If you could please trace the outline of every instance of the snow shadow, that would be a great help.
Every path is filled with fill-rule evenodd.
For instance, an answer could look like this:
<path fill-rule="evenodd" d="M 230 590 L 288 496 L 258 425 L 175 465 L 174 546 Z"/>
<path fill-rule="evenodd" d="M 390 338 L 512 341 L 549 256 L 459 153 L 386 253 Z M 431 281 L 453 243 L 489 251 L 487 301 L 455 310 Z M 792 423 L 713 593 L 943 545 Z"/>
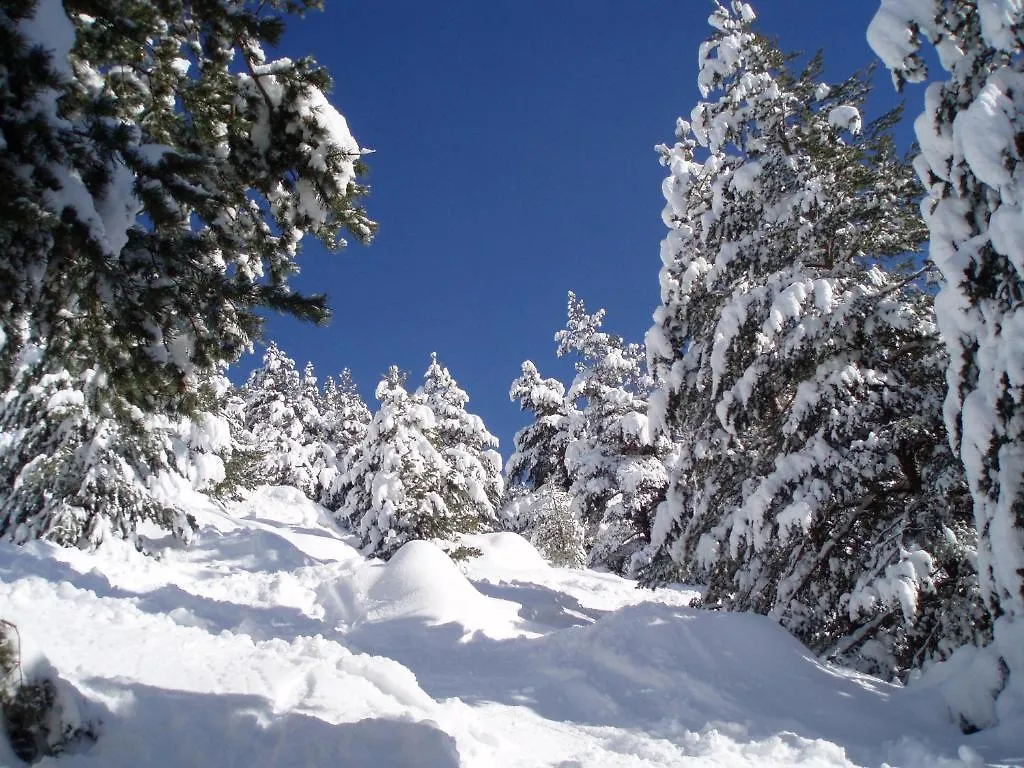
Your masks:
<path fill-rule="evenodd" d="M 156 616 L 167 616 L 180 625 L 197 627 L 213 634 L 225 631 L 246 634 L 256 641 L 279 639 L 290 642 L 301 636 L 327 635 L 331 629 L 322 620 L 314 618 L 291 606 L 255 606 L 218 600 L 188 592 L 175 585 L 166 585 L 144 592 L 134 592 L 113 585 L 106 576 L 95 570 L 83 573 L 62 562 L 31 557 L 23 557 L 6 563 L 0 562 L 0 580 L 10 583 L 22 578 L 36 576 L 55 582 L 66 582 L 77 588 L 94 592 L 98 597 L 129 600 L 139 611 Z"/>
<path fill-rule="evenodd" d="M 422 620 L 408 618 L 357 627 L 346 637 L 351 647 L 373 654 L 389 656 L 413 671 L 422 689 L 434 699 L 457 698 L 470 705 L 489 702 L 529 708 L 546 719 L 584 725 L 634 729 L 678 743 L 685 731 L 700 733 L 712 728 L 738 741 L 760 741 L 792 735 L 844 745 L 851 760 L 863 765 L 882 765 L 882 746 L 909 738 L 935 743 L 936 709 L 913 693 L 868 677 L 841 672 L 820 663 L 790 635 L 766 618 L 750 614 L 717 613 L 653 604 L 626 607 L 587 626 L 570 627 L 538 638 L 492 639 L 478 633 L 467 638 L 461 624 L 426 625 Z M 907 718 L 915 705 L 921 716 Z"/>
<path fill-rule="evenodd" d="M 195 562 L 212 562 L 222 567 L 229 567 L 252 572 L 290 571 L 322 563 L 279 534 L 258 528 L 239 528 L 202 539 L 192 548 L 190 558 Z M 317 529 L 299 529 L 267 520 L 267 524 L 317 537 L 334 538 L 324 531 Z"/>
<path fill-rule="evenodd" d="M 274 712 L 270 702 L 262 697 L 236 694 L 212 694 L 170 690 L 116 680 L 92 678 L 84 682 L 92 697 L 105 702 L 99 740 L 87 752 L 61 759 L 63 768 L 97 768 L 108 765 L 131 765 L 140 768 L 175 766 L 196 768 L 319 768 L 338 765 L 347 768 L 378 768 L 382 766 L 429 768 L 458 768 L 460 760 L 455 741 L 432 723 L 383 718 L 366 719 L 351 723 L 332 724 L 307 714 Z"/>
<path fill-rule="evenodd" d="M 471 581 L 476 590 L 487 597 L 513 602 L 521 605 L 518 615 L 529 624 L 523 628 L 543 634 L 553 629 L 562 629 L 570 627 L 590 625 L 610 611 L 585 607 L 575 598 L 569 595 L 535 583 L 512 580 L 495 584 L 488 581 Z"/>

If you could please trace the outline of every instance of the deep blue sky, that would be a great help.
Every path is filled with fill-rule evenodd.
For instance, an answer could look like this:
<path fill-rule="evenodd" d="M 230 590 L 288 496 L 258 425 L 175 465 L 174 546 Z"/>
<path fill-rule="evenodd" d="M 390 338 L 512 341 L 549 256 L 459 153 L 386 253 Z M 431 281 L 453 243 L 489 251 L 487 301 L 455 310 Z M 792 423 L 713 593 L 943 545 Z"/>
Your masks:
<path fill-rule="evenodd" d="M 307 240 L 297 288 L 328 292 L 335 317 L 326 329 L 271 317 L 266 333 L 301 365 L 311 359 L 320 378 L 349 366 L 372 408 L 375 383 L 391 363 L 411 372 L 410 384 L 418 384 L 434 350 L 471 397 L 470 409 L 482 416 L 509 456 L 514 432 L 527 420 L 506 395 L 523 359 L 534 359 L 543 374 L 569 380 L 572 366 L 555 360 L 553 334 L 564 325 L 566 292 L 572 288 L 592 308 L 607 307 L 606 330 L 641 341 L 657 302 L 663 176 L 653 145 L 672 142 L 676 116 L 688 114 L 699 96 L 695 88 L 697 47 L 710 31 L 705 21 L 713 4 L 700 0 L 451 0 L 442 3 L 419 0 L 326 0 L 327 9 L 291 26 L 281 52 L 293 56 L 311 53 L 328 66 L 335 80 L 332 102 L 345 114 L 359 142 L 376 151 L 368 158 L 372 191 L 365 204 L 381 231 L 370 248 L 353 246 L 334 256 Z M 871 0 L 813 3 L 806 0 L 765 0 L 755 4 L 762 32 L 778 37 L 785 50 L 825 50 L 827 77 L 837 81 L 873 59 L 864 32 L 877 4 Z M 895 101 L 887 74 L 881 73 L 874 103 L 879 112 Z M 263 353 L 260 348 L 231 373 L 240 381 Z"/>

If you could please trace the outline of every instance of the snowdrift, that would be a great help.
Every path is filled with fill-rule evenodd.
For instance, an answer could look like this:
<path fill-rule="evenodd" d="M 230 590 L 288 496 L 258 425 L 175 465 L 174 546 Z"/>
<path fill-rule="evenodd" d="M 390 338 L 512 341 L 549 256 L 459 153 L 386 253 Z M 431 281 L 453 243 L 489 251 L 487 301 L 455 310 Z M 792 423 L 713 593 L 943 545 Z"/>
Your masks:
<path fill-rule="evenodd" d="M 20 548 L 0 544 L 0 615 L 19 624 L 26 651 L 44 656 L 81 703 L 82 715 L 99 723 L 99 741 L 44 765 L 122 768 L 189 766 L 426 766 L 430 768 L 528 766 L 595 767 L 704 765 L 959 766 L 1021 763 L 1024 736 L 1003 730 L 964 737 L 948 722 L 941 697 L 926 687 L 905 689 L 822 665 L 776 625 L 760 616 L 704 612 L 685 607 L 695 593 L 685 588 L 645 591 L 611 574 L 550 568 L 527 541 L 510 533 L 466 537 L 483 555 L 458 566 L 430 542 L 412 542 L 386 563 L 364 560 L 321 510 L 287 489 L 267 488 L 225 511 L 198 505 L 194 512 L 203 524 L 197 543 L 185 550 L 154 539 L 150 558 L 114 541 L 93 554 L 36 543 Z M 18 764 L 3 744 L 0 765 Z"/>

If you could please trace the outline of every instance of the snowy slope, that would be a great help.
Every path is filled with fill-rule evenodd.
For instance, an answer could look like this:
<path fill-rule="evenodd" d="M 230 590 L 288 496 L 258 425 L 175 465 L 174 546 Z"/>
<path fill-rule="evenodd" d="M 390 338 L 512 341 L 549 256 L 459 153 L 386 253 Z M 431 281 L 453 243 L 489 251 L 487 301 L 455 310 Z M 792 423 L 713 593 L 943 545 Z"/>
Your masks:
<path fill-rule="evenodd" d="M 101 721 L 101 739 L 92 747 L 47 763 L 72 768 L 401 766 L 435 768 L 709 766 L 968 766 L 1019 763 L 1024 753 L 1024 734 L 993 732 L 965 737 L 947 723 L 936 696 L 823 666 L 764 617 L 696 611 L 686 607 L 694 592 L 684 589 L 644 591 L 611 574 L 550 568 L 527 542 L 511 533 L 466 537 L 485 554 L 459 567 L 431 543 L 412 542 L 387 563 L 366 560 L 332 527 L 323 511 L 289 488 L 266 488 L 226 512 L 195 502 L 202 534 L 187 550 L 155 540 L 150 558 L 114 542 L 93 554 L 36 543 L 20 548 L 0 544 L 0 616 L 18 623 L 26 655 L 41 654 L 82 697 L 85 715 Z M 17 764 L 1 745 L 0 764 Z"/>

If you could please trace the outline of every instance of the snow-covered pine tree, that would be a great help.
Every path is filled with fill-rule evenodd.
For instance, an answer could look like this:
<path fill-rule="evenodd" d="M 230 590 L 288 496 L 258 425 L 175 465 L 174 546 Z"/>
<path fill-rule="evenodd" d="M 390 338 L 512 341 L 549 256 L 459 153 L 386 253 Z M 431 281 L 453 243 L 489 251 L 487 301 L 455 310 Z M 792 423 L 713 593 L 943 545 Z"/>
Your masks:
<path fill-rule="evenodd" d="M 375 391 L 380 406 L 374 414 L 361 447 L 343 480 L 345 495 L 336 515 L 359 535 L 367 555 L 389 558 L 407 541 L 421 539 L 453 540 L 458 533 L 479 530 L 481 520 L 475 510 L 460 503 L 461 497 L 452 493 L 450 480 L 453 470 L 438 447 L 437 422 L 423 392 L 409 394 L 405 387 L 406 375 L 393 365 Z"/>
<path fill-rule="evenodd" d="M 194 490 L 216 494 L 218 488 L 230 493 L 226 470 L 237 444 L 232 433 L 231 420 L 227 414 L 227 402 L 234 394 L 234 388 L 227 376 L 212 374 L 203 377 L 197 388 L 196 395 L 197 402 L 189 415 L 167 424 L 167 450 L 174 473 L 185 480 Z M 161 478 L 165 494 L 176 495 L 174 478 Z"/>
<path fill-rule="evenodd" d="M 520 487 L 526 491 L 539 489 L 544 484 L 563 491 L 568 491 L 570 483 L 565 467 L 564 458 L 570 438 L 571 405 L 566 401 L 564 385 L 554 378 L 542 379 L 533 361 L 523 361 L 520 376 L 512 383 L 509 394 L 510 400 L 518 400 L 522 410 L 531 412 L 535 419 L 518 431 L 514 438 L 514 450 L 506 465 L 505 473 L 512 487 Z"/>
<path fill-rule="evenodd" d="M 571 509 L 573 499 L 568 493 L 550 485 L 545 485 L 513 501 L 509 508 L 518 510 L 521 523 L 520 531 L 553 566 L 580 569 L 587 566 L 587 554 L 584 528 Z"/>
<path fill-rule="evenodd" d="M 497 450 L 499 440 L 488 431 L 482 418 L 465 410 L 470 397 L 459 386 L 446 367 L 438 362 L 436 353 L 432 353 L 431 362 L 425 373 L 421 392 L 435 419 L 435 445 L 444 457 L 451 470 L 445 482 L 445 500 L 449 510 L 461 516 L 478 518 L 478 526 L 493 527 L 496 519 L 496 508 L 503 494 L 503 482 L 501 474 L 501 457 Z"/>
<path fill-rule="evenodd" d="M 87 369 L 74 376 L 67 371 L 36 376 L 22 375 L 4 396 L 0 413 L 0 536 L 20 544 L 35 538 L 45 538 L 64 546 L 97 545 L 111 534 L 133 540 L 138 524 L 149 520 L 186 541 L 194 530 L 192 520 L 184 511 L 149 492 L 149 484 L 162 472 L 174 471 L 166 447 L 166 427 L 109 394 L 107 380 L 99 371 Z"/>
<path fill-rule="evenodd" d="M 327 498 L 329 489 L 338 475 L 336 449 L 328 437 L 328 429 L 323 412 L 326 407 L 326 400 L 319 387 L 313 364 L 307 361 L 302 378 L 299 398 L 295 410 L 303 426 L 303 439 L 306 449 L 306 457 L 313 482 L 309 495 L 312 500 L 322 502 Z"/>
<path fill-rule="evenodd" d="M 651 384 L 646 372 L 645 351 L 641 345 L 626 343 L 621 337 L 601 331 L 605 310 L 589 314 L 583 301 L 569 291 L 566 328 L 556 334 L 558 356 L 576 356 L 576 375 L 566 397 L 571 409 L 569 428 L 570 439 L 563 459 L 570 483 L 571 509 L 584 528 L 589 564 L 632 575 L 637 564 L 635 557 L 647 548 L 654 510 L 663 497 L 667 481 L 663 459 L 669 448 L 665 437 L 653 437 L 648 427 L 647 397 Z"/>
<path fill-rule="evenodd" d="M 337 509 L 347 491 L 343 480 L 349 468 L 354 462 L 364 439 L 372 417 L 369 409 L 359 392 L 350 370 L 345 367 L 336 383 L 333 377 L 328 377 L 324 384 L 323 407 L 324 439 L 333 451 L 334 465 L 321 473 L 322 496 L 320 502 L 330 509 Z"/>
<path fill-rule="evenodd" d="M 3 396 L 4 454 L 0 476 L 0 536 L 42 536 L 68 544 L 96 542 L 106 529 L 129 537 L 140 519 L 150 519 L 182 536 L 189 529 L 183 515 L 148 498 L 145 484 L 163 459 L 145 414 L 162 414 L 173 420 L 188 412 L 197 377 L 237 358 L 259 333 L 258 307 L 268 307 L 311 320 L 322 320 L 327 313 L 323 296 L 304 296 L 288 288 L 300 237 L 307 232 L 336 248 L 345 230 L 367 241 L 374 227 L 354 201 L 359 197 L 360 150 L 341 116 L 325 99 L 330 77 L 311 59 L 268 61 L 262 48 L 280 39 L 287 15 L 316 7 L 315 2 L 213 2 L 188 7 L 82 0 L 17 0 L 0 9 L 0 129 L 5 147 L 0 157 L 0 390 Z"/>
<path fill-rule="evenodd" d="M 245 427 L 246 415 L 246 392 L 244 388 L 237 388 L 232 385 L 226 389 L 216 402 L 217 411 L 227 422 L 231 443 L 231 449 L 225 460 L 224 479 L 210 492 L 213 496 L 221 498 L 239 498 L 242 491 L 254 489 L 265 482 L 261 468 L 266 455 L 266 450 L 257 444 L 255 436 Z"/>
<path fill-rule="evenodd" d="M 309 397 L 304 397 L 303 383 L 293 361 L 272 341 L 263 358 L 262 367 L 253 372 L 244 386 L 243 393 L 246 405 L 244 427 L 251 435 L 264 454 L 260 469 L 264 484 L 293 486 L 313 500 L 319 499 L 318 467 L 313 463 L 317 457 L 318 437 L 309 426 L 319 424 L 319 413 Z"/>
<path fill-rule="evenodd" d="M 1010 0 L 920 0 L 899 3 L 883 0 L 868 30 L 868 41 L 892 73 L 896 84 L 924 81 L 929 75 L 920 51 L 924 40 L 933 44 L 945 74 L 927 87 L 924 110 L 914 123 L 921 153 L 914 164 L 928 192 L 923 208 L 930 235 L 929 256 L 944 277 L 936 303 L 939 328 L 950 355 L 945 417 L 954 448 L 964 465 L 973 499 L 981 590 L 995 624 L 996 646 L 1014 680 L 1024 679 L 1024 538 L 1024 225 L 1021 209 L 1024 185 L 1024 6 Z"/>
<path fill-rule="evenodd" d="M 754 11 L 744 2 L 718 6 L 709 20 L 716 32 L 701 48 L 699 86 L 706 99 L 677 128 L 678 144 L 660 151 L 670 174 L 664 185 L 668 236 L 662 244 L 661 303 L 646 342 L 659 388 L 650 408 L 655 425 L 675 441 L 670 487 L 652 530 L 653 561 L 646 578 L 656 582 L 680 564 L 686 576 L 708 583 L 707 601 L 772 615 L 813 649 L 877 671 L 897 674 L 986 631 L 975 624 L 964 484 L 948 451 L 938 406 L 944 360 L 937 342 L 930 296 L 918 287 L 917 275 L 883 269 L 893 258 L 918 249 L 925 235 L 916 207 L 920 192 L 907 165 L 895 157 L 890 132 L 895 112 L 863 128 L 859 111 L 870 86 L 864 73 L 831 88 L 819 83 L 820 57 L 798 75 L 775 45 L 753 31 Z"/>
<path fill-rule="evenodd" d="M 326 379 L 324 393 L 324 418 L 327 441 L 339 447 L 339 453 L 346 453 L 351 448 L 360 444 L 365 435 L 372 416 L 368 407 L 359 392 L 350 370 L 345 367 L 336 382 L 331 376 Z"/>

